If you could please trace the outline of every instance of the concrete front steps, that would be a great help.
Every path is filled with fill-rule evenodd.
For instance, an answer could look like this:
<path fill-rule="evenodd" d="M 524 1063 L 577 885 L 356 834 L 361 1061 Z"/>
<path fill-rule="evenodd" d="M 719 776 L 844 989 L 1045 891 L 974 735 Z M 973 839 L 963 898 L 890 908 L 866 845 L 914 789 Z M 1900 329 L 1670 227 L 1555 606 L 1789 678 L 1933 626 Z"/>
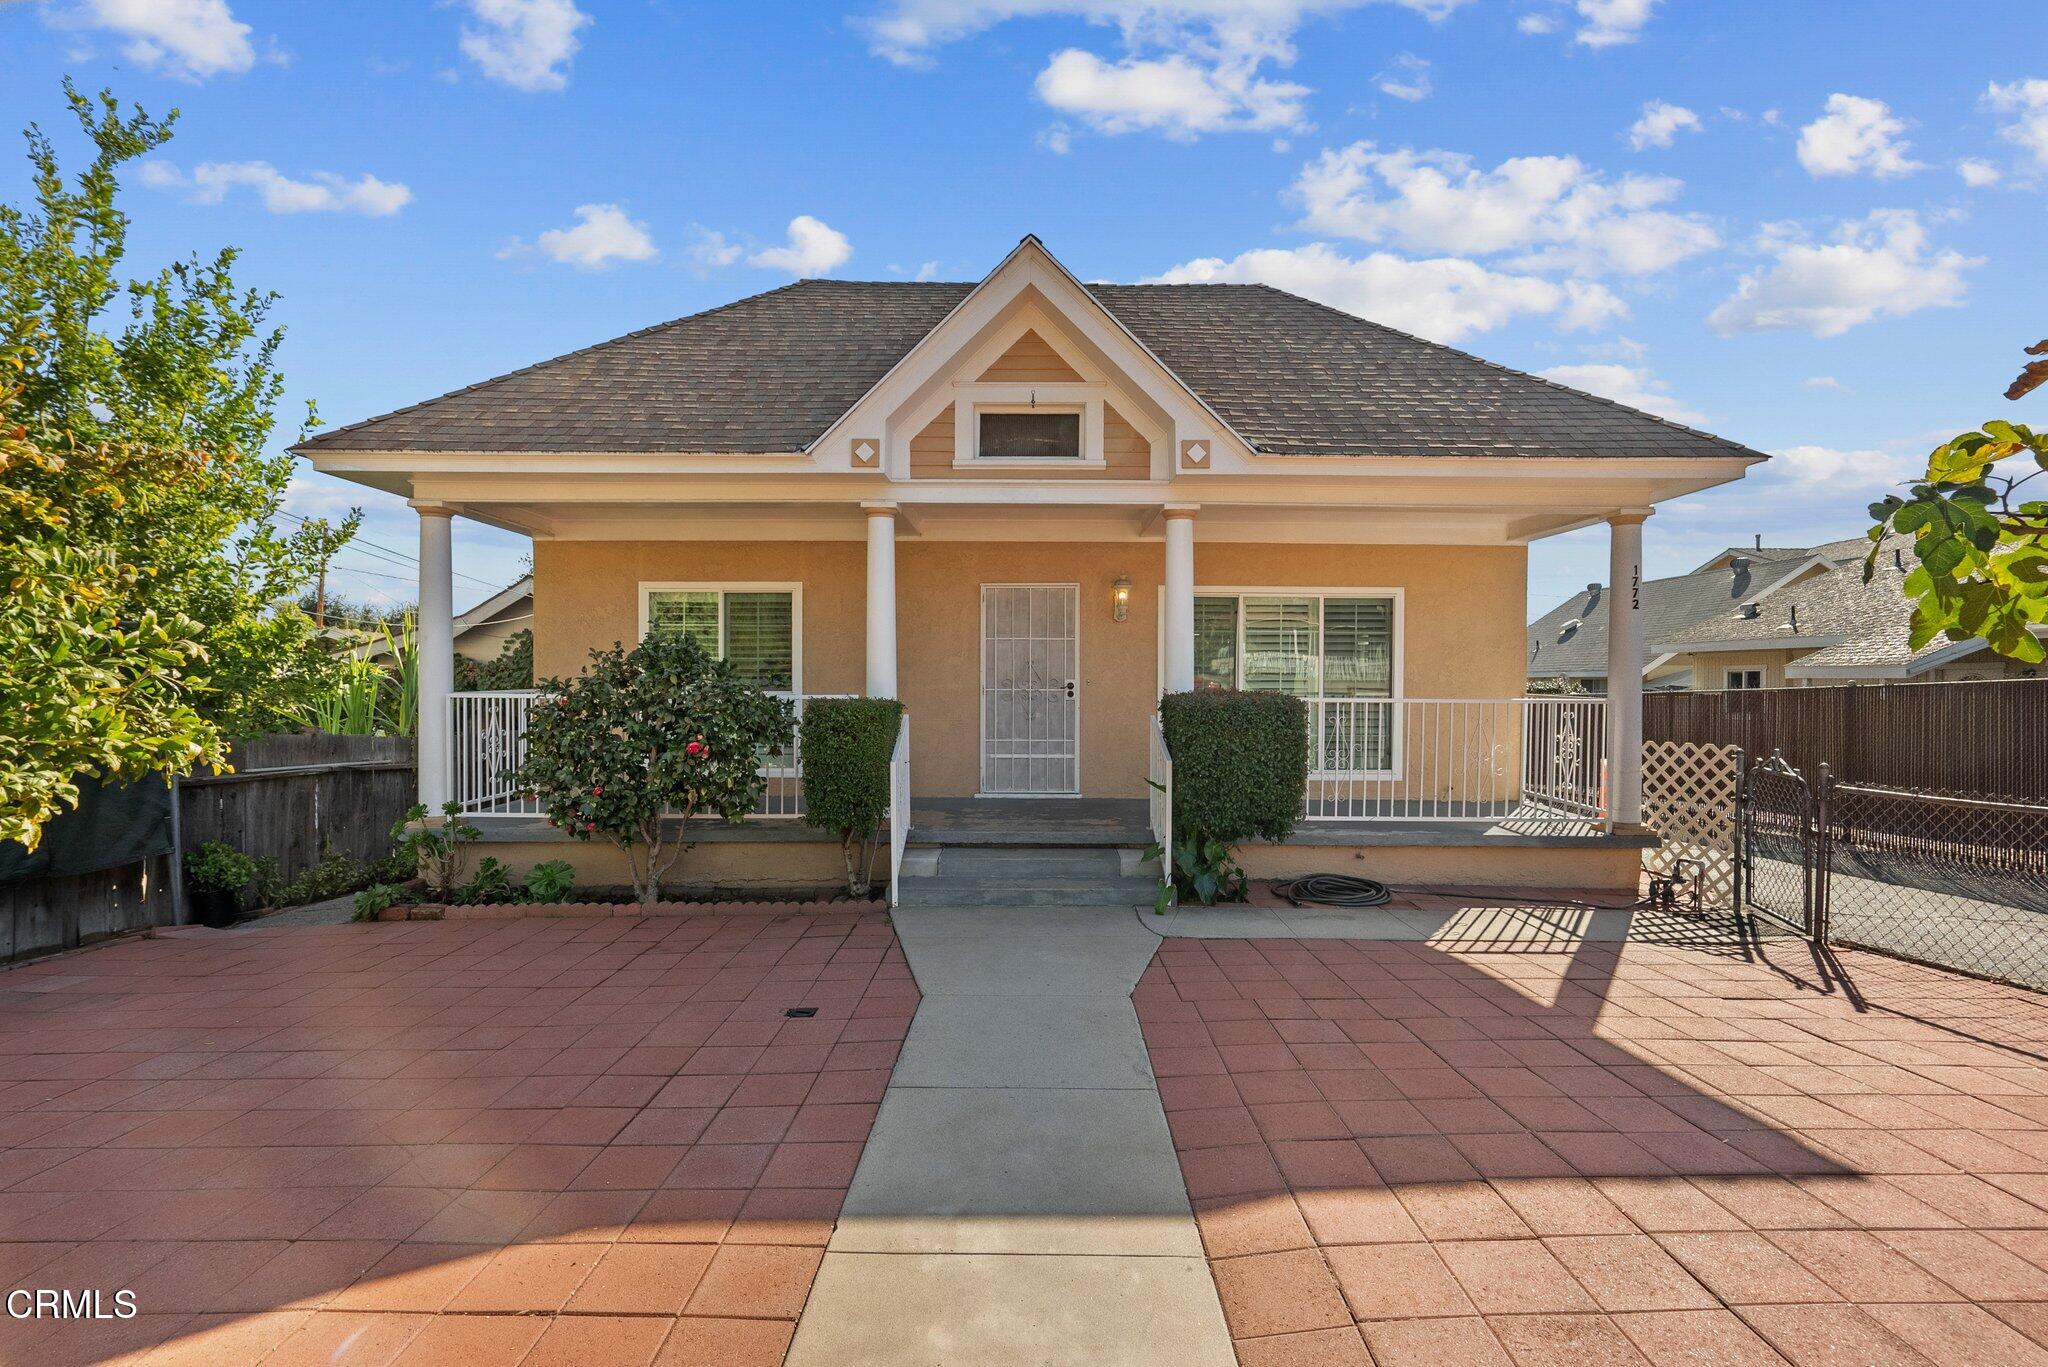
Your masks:
<path fill-rule="evenodd" d="M 1151 906 L 1157 889 L 1156 863 L 1144 860 L 1142 847 L 1105 845 L 947 845 L 913 846 L 906 851 L 899 905 L 909 907 L 1030 908 Z"/>

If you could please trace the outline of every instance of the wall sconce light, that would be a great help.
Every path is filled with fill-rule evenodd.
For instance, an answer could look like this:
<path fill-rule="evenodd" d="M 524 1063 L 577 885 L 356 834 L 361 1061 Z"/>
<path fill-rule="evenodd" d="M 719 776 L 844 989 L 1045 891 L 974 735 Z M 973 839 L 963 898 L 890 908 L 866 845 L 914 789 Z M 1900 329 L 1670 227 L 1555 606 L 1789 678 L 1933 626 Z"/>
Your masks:
<path fill-rule="evenodd" d="M 1113 619 L 1118 622 L 1125 622 L 1128 616 L 1131 590 L 1131 581 L 1127 575 L 1120 575 L 1114 582 L 1112 587 Z"/>

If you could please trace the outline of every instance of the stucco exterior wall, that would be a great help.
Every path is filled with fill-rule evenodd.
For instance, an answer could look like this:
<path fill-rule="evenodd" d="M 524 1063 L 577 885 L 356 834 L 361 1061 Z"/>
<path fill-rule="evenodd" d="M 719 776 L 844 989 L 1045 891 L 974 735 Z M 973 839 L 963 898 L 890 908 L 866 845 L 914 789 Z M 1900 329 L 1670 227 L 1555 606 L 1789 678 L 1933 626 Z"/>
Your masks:
<path fill-rule="evenodd" d="M 826 891 L 844 886 L 844 863 L 837 840 L 825 838 L 814 841 L 703 841 L 684 851 L 663 879 L 664 892 L 679 895 L 701 894 L 717 889 L 744 888 L 794 892 Z M 488 830 L 483 838 L 464 848 L 470 863 L 487 855 L 503 862 L 518 881 L 536 864 L 553 860 L 567 861 L 575 870 L 577 887 L 627 887 L 632 881 L 625 853 L 606 840 L 493 840 Z M 887 850 L 878 861 L 881 879 L 887 880 Z"/>
<path fill-rule="evenodd" d="M 1146 796 L 1147 722 L 1158 697 L 1163 549 L 1161 542 L 928 542 L 905 536 L 897 546 L 900 691 L 913 719 L 912 781 L 919 797 L 970 796 L 979 788 L 981 586 L 985 583 L 1074 583 L 1079 586 L 1080 788 L 1088 797 Z M 542 542 L 535 545 L 535 647 L 537 676 L 573 676 L 590 649 L 633 638 L 638 626 L 638 589 L 642 582 L 793 582 L 803 584 L 802 685 L 805 692 L 859 692 L 865 676 L 865 549 L 854 542 Z M 1204 588 L 1400 589 L 1403 595 L 1398 667 L 1406 697 L 1509 698 L 1522 692 L 1526 552 L 1522 547 L 1285 546 L 1201 542 L 1197 535 L 1196 580 Z M 1111 584 L 1121 574 L 1134 583 L 1127 621 L 1112 620 Z"/>

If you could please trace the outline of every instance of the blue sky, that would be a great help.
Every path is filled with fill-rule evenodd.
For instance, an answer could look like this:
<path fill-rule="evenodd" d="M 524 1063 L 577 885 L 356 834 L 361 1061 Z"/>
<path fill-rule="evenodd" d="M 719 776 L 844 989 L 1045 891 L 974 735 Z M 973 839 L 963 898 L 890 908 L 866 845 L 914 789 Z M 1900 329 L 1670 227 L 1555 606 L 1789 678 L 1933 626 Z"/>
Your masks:
<path fill-rule="evenodd" d="M 1807 4 L 1754 0 L 901 0 L 734 5 L 638 0 L 360 0 L 344 5 L 221 0 L 0 0 L 0 125 L 40 121 L 77 154 L 58 91 L 62 75 L 182 117 L 178 136 L 126 192 L 141 262 L 240 244 L 245 281 L 281 292 L 290 429 L 303 399 L 344 423 L 805 275 L 975 279 L 1031 231 L 1085 279 L 1260 279 L 1785 454 L 1742 485 L 1666 506 L 1646 533 L 1651 574 L 1678 573 L 1728 542 L 1807 543 L 1860 533 L 1864 505 L 1942 437 L 1996 415 L 2041 422 L 2044 399 L 2002 400 L 2048 297 L 2048 59 L 2037 0 Z M 407 599 L 413 519 L 398 501 L 307 473 L 292 496 L 302 514 L 366 506 L 368 547 L 345 554 L 336 578 L 353 594 Z M 1530 599 L 1539 609 L 1605 572 L 1604 534 L 1596 529 L 1534 547 Z M 523 541 L 458 522 L 459 603 L 517 575 Z M 25 198 L 24 162 L 0 171 L 0 196 Z"/>

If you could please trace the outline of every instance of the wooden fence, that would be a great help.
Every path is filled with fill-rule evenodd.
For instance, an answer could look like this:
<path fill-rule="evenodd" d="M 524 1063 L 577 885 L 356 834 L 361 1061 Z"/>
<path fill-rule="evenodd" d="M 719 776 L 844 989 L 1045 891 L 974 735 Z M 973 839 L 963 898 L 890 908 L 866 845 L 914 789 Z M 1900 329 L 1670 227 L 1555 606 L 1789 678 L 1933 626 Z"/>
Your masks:
<path fill-rule="evenodd" d="M 390 851 L 389 830 L 416 798 L 411 738 L 314 734 L 269 737 L 236 743 L 231 754 L 235 773 L 182 779 L 177 786 L 177 846 L 192 851 L 208 840 L 226 840 L 248 855 L 275 858 L 281 877 L 292 878 L 331 851 L 365 862 Z M 180 899 L 174 886 L 174 855 L 160 855 L 98 871 L 0 884 L 0 960 L 70 948 L 108 935 L 179 922 Z"/>
<path fill-rule="evenodd" d="M 276 859 L 280 877 L 290 879 L 333 852 L 365 863 L 390 852 L 389 831 L 416 799 L 411 738 L 309 734 L 268 737 L 235 744 L 232 755 L 233 773 L 185 779 L 179 784 L 182 849 L 192 852 L 209 840 L 225 841 L 246 854 Z"/>
<path fill-rule="evenodd" d="M 1644 740 L 1738 747 L 1754 759 L 1778 751 L 1801 772 L 1812 773 L 1823 762 L 1844 782 L 1982 796 L 2048 801 L 2048 678 L 1974 682 L 1896 683 L 1713 692 L 1655 692 L 1644 697 Z"/>

